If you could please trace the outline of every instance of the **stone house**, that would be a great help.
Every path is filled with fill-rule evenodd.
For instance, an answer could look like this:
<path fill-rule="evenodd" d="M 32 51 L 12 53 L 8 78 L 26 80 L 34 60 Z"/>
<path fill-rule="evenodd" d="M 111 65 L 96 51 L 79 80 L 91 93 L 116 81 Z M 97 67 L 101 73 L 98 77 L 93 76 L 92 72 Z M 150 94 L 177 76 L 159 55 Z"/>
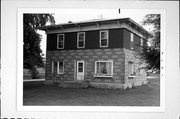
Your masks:
<path fill-rule="evenodd" d="M 141 26 L 130 18 L 120 18 L 118 19 L 103 19 L 95 20 L 80 22 L 73 23 L 73 22 L 62 24 L 41 27 L 38 29 L 46 31 L 47 36 L 46 69 L 46 73 L 45 77 L 46 81 L 46 84 L 52 84 L 54 83 L 59 84 L 60 87 L 75 87 L 79 85 L 81 87 L 85 87 L 90 86 L 100 88 L 106 88 L 121 89 L 132 88 L 132 86 L 138 86 L 143 85 L 147 83 L 146 75 L 145 71 L 141 67 L 145 64 L 139 64 L 140 60 L 137 53 L 141 52 L 141 46 L 148 44 L 143 40 L 147 38 L 148 32 Z"/>

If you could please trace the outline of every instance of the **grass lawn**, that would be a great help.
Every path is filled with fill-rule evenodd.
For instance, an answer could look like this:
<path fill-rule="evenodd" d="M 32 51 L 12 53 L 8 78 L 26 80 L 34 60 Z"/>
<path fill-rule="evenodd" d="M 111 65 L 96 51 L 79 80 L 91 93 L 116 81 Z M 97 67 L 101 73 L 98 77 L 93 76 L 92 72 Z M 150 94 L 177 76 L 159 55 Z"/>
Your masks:
<path fill-rule="evenodd" d="M 56 87 L 39 85 L 24 88 L 23 101 L 23 105 L 36 106 L 159 106 L 160 104 L 160 90 L 159 79 L 155 78 L 157 79 L 150 79 L 150 84 L 148 85 L 143 86 L 135 88 L 128 90 L 121 91 L 121 90 L 98 89 L 93 88 L 83 89 L 67 89 Z"/>

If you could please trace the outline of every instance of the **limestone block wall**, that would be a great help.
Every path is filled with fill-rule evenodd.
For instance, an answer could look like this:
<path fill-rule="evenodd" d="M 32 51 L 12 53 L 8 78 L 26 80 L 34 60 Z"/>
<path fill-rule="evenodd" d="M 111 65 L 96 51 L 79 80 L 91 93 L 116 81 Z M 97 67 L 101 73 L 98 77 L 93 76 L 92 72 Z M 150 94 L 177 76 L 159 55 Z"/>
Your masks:
<path fill-rule="evenodd" d="M 75 72 L 75 62 L 79 60 L 84 60 L 85 62 L 85 77 L 84 75 L 85 80 L 87 80 L 93 82 L 106 82 L 113 83 L 111 82 L 120 83 L 125 83 L 125 58 L 124 49 L 116 48 L 112 49 L 89 49 L 75 50 L 71 50 L 51 51 L 47 51 L 46 58 L 46 80 L 52 80 L 55 82 L 61 81 L 64 80 L 76 80 Z M 94 77 L 95 69 L 95 61 L 99 61 L 97 60 L 113 60 L 113 77 L 111 78 L 100 78 Z M 58 73 L 52 74 L 52 61 L 63 61 L 64 63 L 64 74 L 56 74 Z"/>
<path fill-rule="evenodd" d="M 144 69 L 141 68 L 145 66 L 145 64 L 143 64 L 140 62 L 140 58 L 138 54 L 138 53 L 131 51 L 133 50 L 124 49 L 125 59 L 125 83 L 130 83 L 132 84 L 136 82 L 142 82 L 146 80 L 146 73 Z M 128 69 L 128 63 L 129 61 L 133 62 L 133 68 L 135 75 L 135 77 L 133 78 L 128 78 L 129 74 Z"/>

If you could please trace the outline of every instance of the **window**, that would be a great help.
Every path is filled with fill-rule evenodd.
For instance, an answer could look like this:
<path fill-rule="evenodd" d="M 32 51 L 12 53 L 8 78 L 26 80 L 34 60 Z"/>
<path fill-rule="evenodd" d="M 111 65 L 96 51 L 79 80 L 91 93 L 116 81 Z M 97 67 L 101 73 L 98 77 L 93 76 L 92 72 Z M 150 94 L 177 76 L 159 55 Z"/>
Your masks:
<path fill-rule="evenodd" d="M 63 74 L 64 72 L 64 62 L 54 62 L 53 60 L 52 65 L 52 74 L 57 74 L 55 73 L 59 74 Z"/>
<path fill-rule="evenodd" d="M 58 34 L 57 37 L 57 49 L 64 49 L 64 34 Z"/>
<path fill-rule="evenodd" d="M 106 30 L 104 31 L 100 31 L 100 47 L 108 47 L 108 31 Z"/>
<path fill-rule="evenodd" d="M 77 48 L 84 48 L 85 46 L 85 32 L 81 32 L 77 34 Z"/>
<path fill-rule="evenodd" d="M 141 37 L 141 46 L 143 46 L 143 39 Z"/>
<path fill-rule="evenodd" d="M 54 62 L 52 62 L 52 69 L 51 70 L 53 75 L 54 71 Z"/>
<path fill-rule="evenodd" d="M 64 72 L 64 62 L 58 62 L 58 68 L 57 73 L 59 74 L 63 74 Z"/>
<path fill-rule="evenodd" d="M 134 38 L 133 40 L 134 35 L 135 34 L 131 33 L 131 42 L 133 42 Z"/>
<path fill-rule="evenodd" d="M 95 77 L 112 77 L 113 75 L 113 61 L 96 61 L 95 64 Z"/>
<path fill-rule="evenodd" d="M 83 72 L 83 63 L 81 62 L 79 62 L 78 67 L 78 72 Z"/>
<path fill-rule="evenodd" d="M 130 75 L 134 75 L 134 71 L 133 62 L 129 61 L 128 64 L 128 74 Z"/>
<path fill-rule="evenodd" d="M 130 38 L 131 42 L 130 43 L 130 48 L 133 49 L 134 39 L 134 35 L 135 34 L 131 33 Z"/>

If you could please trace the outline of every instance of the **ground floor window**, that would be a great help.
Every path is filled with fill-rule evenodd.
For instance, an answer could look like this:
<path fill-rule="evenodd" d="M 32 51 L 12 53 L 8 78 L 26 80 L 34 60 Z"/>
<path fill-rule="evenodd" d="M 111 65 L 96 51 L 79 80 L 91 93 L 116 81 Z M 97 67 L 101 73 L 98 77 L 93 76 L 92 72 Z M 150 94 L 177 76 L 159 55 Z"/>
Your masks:
<path fill-rule="evenodd" d="M 134 75 L 134 69 L 133 62 L 129 61 L 128 64 L 128 74 L 130 75 Z"/>
<path fill-rule="evenodd" d="M 113 75 L 113 61 L 96 61 L 95 64 L 95 76 L 100 77 L 112 77 Z"/>
<path fill-rule="evenodd" d="M 56 61 L 58 62 L 53 61 L 52 64 L 52 74 L 63 74 L 64 72 L 64 62 Z"/>
<path fill-rule="evenodd" d="M 64 72 L 64 62 L 58 62 L 58 72 L 57 70 L 58 74 L 63 74 Z"/>

